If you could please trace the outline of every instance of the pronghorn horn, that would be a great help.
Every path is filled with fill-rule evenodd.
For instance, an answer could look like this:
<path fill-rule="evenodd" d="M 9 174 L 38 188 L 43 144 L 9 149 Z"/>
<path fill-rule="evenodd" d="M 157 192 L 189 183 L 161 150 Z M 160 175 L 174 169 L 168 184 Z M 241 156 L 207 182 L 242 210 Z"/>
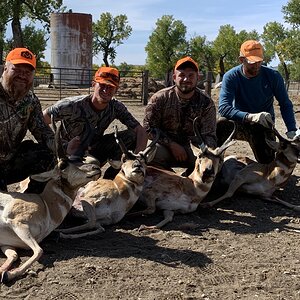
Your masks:
<path fill-rule="evenodd" d="M 129 155 L 129 153 L 124 143 L 120 138 L 119 140 L 118 133 L 118 128 L 116 124 L 114 127 L 114 133 L 115 139 L 117 143 L 120 147 L 122 152 L 128 157 Z"/>
<path fill-rule="evenodd" d="M 205 151 L 206 147 L 206 146 L 200 133 L 197 125 L 197 122 L 200 117 L 199 116 L 197 117 L 193 120 L 193 128 L 195 135 L 199 138 L 200 142 L 198 146 L 199 148 L 202 152 Z"/>
<path fill-rule="evenodd" d="M 236 141 L 233 140 L 234 133 L 235 135 L 236 127 L 236 126 L 234 122 L 232 122 L 233 126 L 233 129 L 230 135 L 223 144 L 223 145 L 220 146 L 218 150 L 218 154 L 220 154 Z"/>
<path fill-rule="evenodd" d="M 61 129 L 62 123 L 60 122 L 57 127 L 52 114 L 51 117 L 51 121 L 53 129 L 55 133 L 55 140 L 56 156 L 61 159 L 66 158 L 66 155 L 64 150 L 62 146 L 61 137 Z"/>
<path fill-rule="evenodd" d="M 154 137 L 150 144 L 147 147 L 142 153 L 144 156 L 148 156 L 147 155 L 155 145 L 159 139 L 160 135 L 160 130 L 156 128 L 152 129 L 153 132 L 154 130 Z"/>

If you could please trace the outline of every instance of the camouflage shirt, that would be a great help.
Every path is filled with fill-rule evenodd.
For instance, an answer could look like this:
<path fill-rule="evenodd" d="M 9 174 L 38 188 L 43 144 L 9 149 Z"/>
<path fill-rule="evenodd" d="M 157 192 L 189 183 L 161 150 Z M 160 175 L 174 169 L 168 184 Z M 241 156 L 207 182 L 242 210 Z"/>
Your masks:
<path fill-rule="evenodd" d="M 21 100 L 16 102 L 12 101 L 9 96 L 4 90 L 0 82 L 0 164 L 7 162 L 13 157 L 27 132 L 29 130 L 38 143 L 42 143 L 48 146 L 52 150 L 54 150 L 54 134 L 48 125 L 44 122 L 41 105 L 35 94 L 31 91 Z"/>
<path fill-rule="evenodd" d="M 113 98 L 109 102 L 108 106 L 103 111 L 96 111 L 91 104 L 91 99 L 92 95 L 83 95 L 79 96 L 76 96 L 63 99 L 47 109 L 48 115 L 52 115 L 55 121 L 61 120 L 63 124 L 62 138 L 67 141 L 69 141 L 76 136 L 80 136 L 82 143 L 93 144 L 93 140 L 98 141 L 102 136 L 113 120 L 117 119 L 129 128 L 133 129 L 140 124 L 127 109 L 125 105 Z"/>
<path fill-rule="evenodd" d="M 199 132 L 204 140 L 205 144 L 211 147 L 216 147 L 216 109 L 212 99 L 197 88 L 193 96 L 188 100 L 181 100 L 176 93 L 175 86 L 172 86 L 159 91 L 152 96 L 146 108 L 144 120 L 144 124 L 143 124 L 148 132 L 151 128 L 160 128 L 168 140 L 174 141 L 182 145 L 187 144 L 192 136 L 194 136 L 193 125 L 193 121 L 195 117 L 200 116 L 198 123 Z M 160 139 L 160 141 L 163 145 L 165 139 Z"/>

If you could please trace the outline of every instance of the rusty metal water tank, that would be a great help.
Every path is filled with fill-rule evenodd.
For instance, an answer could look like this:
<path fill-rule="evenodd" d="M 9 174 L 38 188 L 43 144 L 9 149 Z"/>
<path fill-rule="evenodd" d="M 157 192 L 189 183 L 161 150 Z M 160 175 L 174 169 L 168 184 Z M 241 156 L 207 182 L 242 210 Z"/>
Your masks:
<path fill-rule="evenodd" d="M 81 86 L 90 85 L 93 75 L 91 70 L 92 68 L 92 14 L 74 13 L 52 13 L 50 20 L 51 32 L 50 36 L 51 40 L 51 66 L 54 84 L 61 84 Z"/>

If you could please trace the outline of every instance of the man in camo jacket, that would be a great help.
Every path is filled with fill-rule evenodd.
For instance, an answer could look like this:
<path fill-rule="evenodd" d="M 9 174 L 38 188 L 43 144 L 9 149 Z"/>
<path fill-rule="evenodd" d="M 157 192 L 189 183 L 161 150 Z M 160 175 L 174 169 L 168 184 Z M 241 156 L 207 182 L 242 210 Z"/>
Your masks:
<path fill-rule="evenodd" d="M 66 98 L 59 101 L 52 106 L 44 110 L 44 120 L 49 124 L 51 119 L 51 115 L 57 120 L 61 120 L 63 124 L 62 136 L 67 153 L 69 154 L 73 153 L 70 158 L 81 160 L 87 151 L 99 160 L 100 165 L 104 165 L 108 159 L 120 160 L 122 154 L 119 146 L 116 142 L 113 133 L 107 135 L 103 133 L 116 118 L 128 128 L 119 132 L 119 136 L 125 144 L 128 150 L 132 150 L 136 153 L 145 149 L 147 142 L 147 135 L 145 130 L 127 109 L 123 103 L 115 99 L 114 96 L 118 88 L 120 79 L 119 72 L 116 68 L 106 67 L 100 67 L 95 74 L 93 82 L 94 92 L 90 95 L 84 95 Z M 104 174 L 103 178 L 112 178 L 116 175 L 117 171 L 110 167 Z"/>
<path fill-rule="evenodd" d="M 37 97 L 30 89 L 33 82 L 36 65 L 36 59 L 33 53 L 25 48 L 16 48 L 11 51 L 7 55 L 3 73 L 0 79 L 0 190 L 7 191 L 7 184 L 10 184 L 21 181 L 30 175 L 43 172 L 54 167 L 55 160 L 54 151 L 54 135 L 51 129 L 45 124 L 40 103 Z M 31 140 L 23 140 L 28 130 L 29 130 L 38 143 Z M 29 186 L 27 192 L 35 191 Z"/>
<path fill-rule="evenodd" d="M 210 147 L 215 148 L 217 143 L 216 140 L 216 109 L 212 99 L 198 88 L 197 85 L 200 75 L 197 63 L 190 57 L 185 57 L 177 61 L 174 70 L 173 78 L 175 85 L 165 88 L 159 91 L 152 96 L 145 110 L 144 125 L 145 129 L 150 132 L 152 127 L 161 129 L 161 137 L 158 144 L 156 154 L 151 164 L 166 169 L 170 169 L 173 167 L 182 167 L 187 169 L 184 175 L 189 175 L 194 168 L 195 158 L 190 146 L 190 140 L 194 140 L 193 121 L 196 117 L 200 117 L 197 123 L 199 131 L 205 144 Z"/>

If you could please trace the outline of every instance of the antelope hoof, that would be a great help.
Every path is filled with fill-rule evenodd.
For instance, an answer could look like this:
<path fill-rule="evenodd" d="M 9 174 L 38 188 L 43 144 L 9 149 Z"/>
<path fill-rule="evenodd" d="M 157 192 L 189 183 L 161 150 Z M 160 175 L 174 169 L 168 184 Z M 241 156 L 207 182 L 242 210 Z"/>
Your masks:
<path fill-rule="evenodd" d="M 1 283 L 5 283 L 4 284 L 8 283 L 9 279 L 8 278 L 8 272 L 7 271 L 3 271 L 1 274 Z"/>

